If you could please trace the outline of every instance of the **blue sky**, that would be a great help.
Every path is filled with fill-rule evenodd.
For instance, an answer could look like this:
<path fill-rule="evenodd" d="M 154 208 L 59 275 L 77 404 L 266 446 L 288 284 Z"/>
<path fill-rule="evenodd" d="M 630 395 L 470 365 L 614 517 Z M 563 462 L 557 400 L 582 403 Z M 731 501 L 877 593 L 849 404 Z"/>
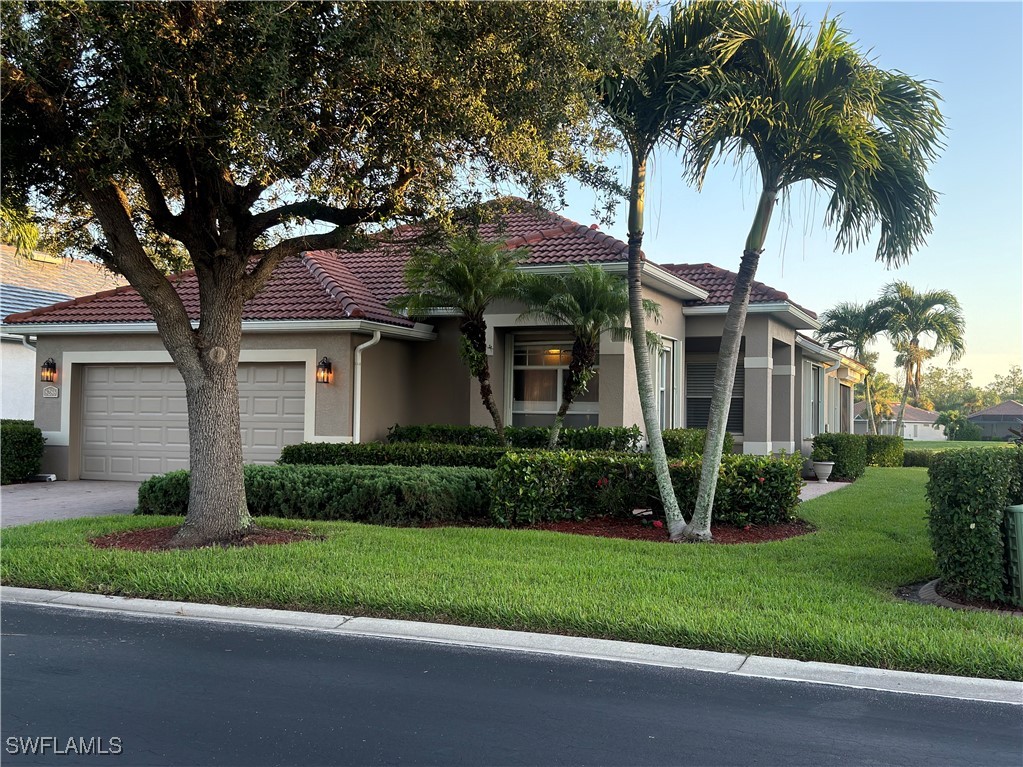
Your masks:
<path fill-rule="evenodd" d="M 883 285 L 895 279 L 906 280 L 918 290 L 948 288 L 960 299 L 966 316 L 966 355 L 957 366 L 972 369 L 975 384 L 985 385 L 1012 365 L 1023 365 L 1023 44 L 1023 7 L 1022 3 L 857 2 L 789 4 L 814 24 L 826 13 L 841 14 L 843 27 L 886 69 L 897 69 L 918 78 L 930 80 L 942 96 L 947 128 L 944 153 L 931 169 L 931 185 L 941 193 L 933 234 L 907 265 L 891 270 L 874 260 L 876 241 L 849 254 L 834 251 L 834 234 L 823 227 L 824 197 L 804 187 L 793 190 L 786 210 L 776 212 L 756 279 L 787 292 L 794 301 L 820 312 L 840 301 L 863 302 L 875 297 Z M 681 182 L 678 164 L 668 152 L 656 156 L 648 189 L 645 253 L 653 262 L 710 262 L 735 271 L 755 207 L 760 178 L 727 164 L 713 168 L 701 193 Z M 564 215 L 586 224 L 593 220 L 594 194 L 588 190 L 572 189 Z M 626 205 L 621 204 L 614 225 L 604 229 L 624 240 L 626 235 Z M 893 356 L 885 340 L 875 348 L 882 353 L 880 368 L 894 373 Z"/>

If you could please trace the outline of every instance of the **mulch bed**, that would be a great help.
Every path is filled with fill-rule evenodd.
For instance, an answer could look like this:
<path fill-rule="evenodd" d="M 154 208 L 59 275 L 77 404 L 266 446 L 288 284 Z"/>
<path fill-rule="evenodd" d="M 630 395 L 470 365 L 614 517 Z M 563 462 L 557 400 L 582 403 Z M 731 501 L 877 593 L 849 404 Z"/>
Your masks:
<path fill-rule="evenodd" d="M 90 539 L 91 543 L 97 548 L 116 548 L 133 551 L 162 551 L 171 549 L 170 541 L 178 530 L 178 525 L 121 532 Z M 320 539 L 320 537 L 301 531 L 273 529 L 257 527 L 252 527 L 244 533 L 224 542 L 213 544 L 207 546 L 218 546 L 223 548 L 262 545 L 275 545 Z"/>
<path fill-rule="evenodd" d="M 657 521 L 646 524 L 640 521 L 606 516 L 578 521 L 565 521 L 536 524 L 527 528 L 573 534 L 670 543 L 666 526 L 656 526 Z M 783 540 L 813 532 L 816 528 L 802 520 L 795 520 L 788 523 L 763 526 L 751 525 L 743 527 L 721 524 L 712 524 L 713 543 L 728 544 L 758 543 Z"/>
<path fill-rule="evenodd" d="M 976 598 L 970 598 L 958 595 L 950 591 L 943 583 L 939 582 L 935 587 L 935 591 L 942 597 L 958 605 L 966 606 L 984 610 L 1016 611 L 1020 609 L 1016 605 L 1006 602 L 997 602 Z"/>

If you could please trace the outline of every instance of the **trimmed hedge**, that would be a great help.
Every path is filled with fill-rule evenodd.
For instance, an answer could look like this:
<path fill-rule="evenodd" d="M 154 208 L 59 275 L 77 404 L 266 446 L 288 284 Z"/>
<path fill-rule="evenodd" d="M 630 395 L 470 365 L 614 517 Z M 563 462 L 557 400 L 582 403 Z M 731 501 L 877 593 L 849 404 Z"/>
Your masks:
<path fill-rule="evenodd" d="M 834 465 L 831 478 L 837 480 L 852 481 L 862 476 L 866 468 L 867 462 L 867 450 L 865 436 L 843 433 L 823 433 L 813 437 L 813 448 L 826 447 L 832 451 Z"/>
<path fill-rule="evenodd" d="M 277 465 L 353 465 L 376 466 L 381 465 L 468 467 L 494 469 L 507 449 L 498 447 L 468 446 L 452 444 L 414 443 L 363 443 L 357 444 L 335 443 L 305 443 L 285 446 Z"/>
<path fill-rule="evenodd" d="M 1012 450 L 952 450 L 933 453 L 927 487 L 929 531 L 939 573 L 945 586 L 956 595 L 999 601 L 1007 600 L 1006 556 L 1002 527 L 1005 506 L 1023 502 L 1023 447 Z"/>
<path fill-rule="evenodd" d="M 937 454 L 937 451 L 911 449 L 903 451 L 903 467 L 930 467 L 933 456 Z"/>
<path fill-rule="evenodd" d="M 28 420 L 4 419 L 0 421 L 0 484 L 9 484 L 22 481 L 39 472 L 45 443 L 41 430 Z"/>
<path fill-rule="evenodd" d="M 500 447 L 496 432 L 492 427 L 477 426 L 427 425 L 403 426 L 396 424 L 388 429 L 388 443 L 425 443 L 485 447 Z M 559 436 L 559 448 L 583 450 L 609 450 L 633 452 L 637 451 L 642 434 L 638 426 L 626 427 L 588 427 L 577 429 L 567 428 L 562 430 Z M 550 431 L 544 427 L 517 427 L 509 426 L 504 429 L 509 447 L 523 449 L 547 449 Z"/>
<path fill-rule="evenodd" d="M 904 439 L 897 435 L 869 435 L 863 435 L 865 439 L 867 464 L 872 466 L 887 467 L 900 467 L 904 465 Z"/>
<path fill-rule="evenodd" d="M 252 515 L 314 520 L 338 520 L 399 526 L 488 520 L 490 511 L 490 494 L 493 472 L 485 469 L 456 467 L 346 466 L 278 466 L 246 465 L 244 469 L 248 508 Z M 187 511 L 189 471 L 181 470 L 150 478 L 140 486 L 137 514 L 182 515 Z"/>
<path fill-rule="evenodd" d="M 501 524 L 519 526 L 541 521 L 592 517 L 606 514 L 628 516 L 634 507 L 662 509 L 650 457 L 605 453 L 569 451 L 509 452 L 499 464 L 494 474 L 493 517 Z M 728 455 L 723 458 L 715 497 L 714 516 L 715 521 L 740 525 L 777 523 L 789 520 L 800 499 L 802 457 L 795 456 L 779 459 L 764 456 Z M 684 513 L 694 509 L 701 468 L 700 457 L 691 457 L 670 463 L 673 485 Z"/>
<path fill-rule="evenodd" d="M 702 456 L 706 437 L 706 429 L 667 429 L 662 432 L 663 441 L 666 453 L 669 458 L 682 458 L 696 456 Z M 732 433 L 726 432 L 723 447 L 723 455 L 734 453 L 734 439 Z"/>

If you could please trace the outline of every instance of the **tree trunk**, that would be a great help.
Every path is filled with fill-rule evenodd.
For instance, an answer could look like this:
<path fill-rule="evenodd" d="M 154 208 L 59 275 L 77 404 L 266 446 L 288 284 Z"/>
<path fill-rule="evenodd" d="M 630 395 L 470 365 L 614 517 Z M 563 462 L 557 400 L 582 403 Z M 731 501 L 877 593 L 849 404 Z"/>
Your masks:
<path fill-rule="evenodd" d="M 869 373 L 864 377 L 865 401 L 865 409 L 867 413 L 868 429 L 870 434 L 875 435 L 879 433 L 875 416 L 870 386 L 870 375 Z"/>
<path fill-rule="evenodd" d="M 493 395 L 486 344 L 486 323 L 480 316 L 463 320 L 460 327 L 464 339 L 463 356 L 471 374 L 476 377 L 479 383 L 481 400 L 493 419 L 499 443 L 502 447 L 507 444 L 502 416 Z"/>
<path fill-rule="evenodd" d="M 562 401 L 551 428 L 548 447 L 552 449 L 556 448 L 566 414 L 581 390 L 586 373 L 595 367 L 597 348 L 585 344 L 577 337 L 573 343 L 572 356 L 569 368 L 565 376 L 562 392 Z"/>
<path fill-rule="evenodd" d="M 715 491 L 722 458 L 724 438 L 740 348 L 751 290 L 770 219 L 777 196 L 777 191 L 766 187 L 762 193 L 736 278 L 731 301 L 726 313 L 715 375 L 714 392 L 711 403 L 701 471 L 701 478 L 693 517 L 682 533 L 687 540 L 705 541 L 713 539 L 710 528 Z"/>
<path fill-rule="evenodd" d="M 919 345 L 919 338 L 913 338 L 910 342 L 910 350 L 906 353 L 910 356 L 905 368 L 905 380 L 904 389 L 899 410 L 896 421 L 895 434 L 901 437 L 904 418 L 904 413 L 912 384 L 912 350 Z"/>
<path fill-rule="evenodd" d="M 642 264 L 643 216 L 645 193 L 646 159 L 638 157 L 635 150 L 632 154 L 632 176 L 629 206 L 628 244 L 629 248 L 628 272 L 629 310 L 632 341 L 641 406 L 649 449 L 652 458 L 658 489 L 664 509 L 668 529 L 671 540 L 678 540 L 686 524 L 673 488 L 656 408 L 647 342 L 642 297 L 641 274 Z"/>

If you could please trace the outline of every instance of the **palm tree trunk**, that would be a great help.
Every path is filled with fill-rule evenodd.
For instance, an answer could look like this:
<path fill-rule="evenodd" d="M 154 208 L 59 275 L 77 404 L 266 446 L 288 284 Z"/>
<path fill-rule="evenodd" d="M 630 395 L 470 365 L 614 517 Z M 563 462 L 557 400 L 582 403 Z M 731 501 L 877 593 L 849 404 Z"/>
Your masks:
<path fill-rule="evenodd" d="M 550 431 L 549 442 L 549 448 L 556 448 L 567 412 L 582 389 L 585 375 L 595 367 L 597 348 L 589 346 L 577 337 L 573 344 L 572 355 L 569 368 L 565 376 L 562 392 L 562 401 Z"/>
<path fill-rule="evenodd" d="M 637 151 L 632 151 L 632 175 L 629 204 L 628 243 L 629 247 L 628 276 L 630 325 L 641 407 L 650 454 L 671 540 L 679 540 L 686 525 L 673 488 L 656 408 L 647 342 L 642 297 L 641 275 L 642 263 L 643 218 L 645 197 L 646 158 L 639 158 Z"/>
<path fill-rule="evenodd" d="M 874 435 L 878 434 L 877 424 L 874 411 L 870 386 L 870 373 L 865 376 L 864 382 L 865 394 L 865 401 L 867 416 L 869 433 Z"/>
<path fill-rule="evenodd" d="M 902 436 L 902 429 L 904 418 L 904 414 L 912 384 L 912 348 L 919 345 L 919 341 L 916 337 L 910 340 L 910 348 L 909 359 L 906 364 L 905 369 L 905 383 L 899 411 L 896 422 L 895 431 L 895 435 Z"/>
<path fill-rule="evenodd" d="M 459 326 L 463 336 L 463 355 L 472 375 L 476 377 L 479 383 L 481 400 L 493 419 L 500 446 L 507 445 L 502 416 L 494 398 L 489 367 L 489 361 L 486 349 L 486 323 L 480 318 L 465 318 Z"/>
<path fill-rule="evenodd" d="M 742 337 L 752 286 L 771 216 L 777 197 L 777 190 L 764 186 L 740 265 L 730 304 L 725 318 L 715 375 L 714 392 L 711 403 L 701 471 L 701 478 L 693 517 L 682 533 L 686 539 L 704 541 L 713 539 L 710 528 L 715 491 L 722 457 L 724 438 Z"/>

